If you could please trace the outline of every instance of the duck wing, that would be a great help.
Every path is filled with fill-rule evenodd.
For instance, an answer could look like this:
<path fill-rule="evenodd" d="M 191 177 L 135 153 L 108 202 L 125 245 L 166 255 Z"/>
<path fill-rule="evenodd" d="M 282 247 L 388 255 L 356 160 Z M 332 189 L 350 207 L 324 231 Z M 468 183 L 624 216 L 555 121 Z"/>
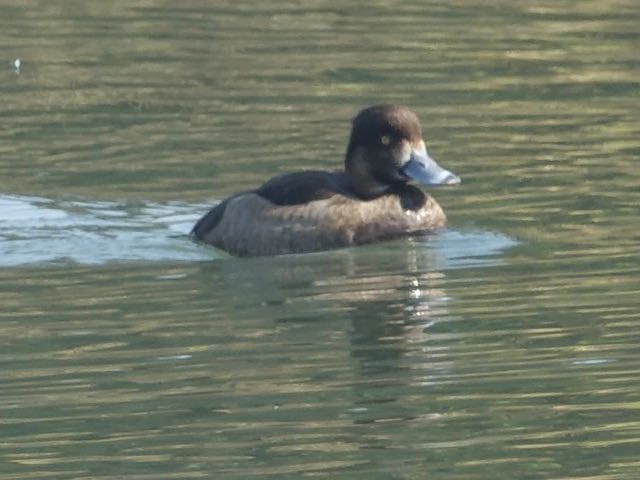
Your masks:
<path fill-rule="evenodd" d="M 303 171 L 277 176 L 269 180 L 254 192 L 278 206 L 284 206 L 304 204 L 318 200 L 326 199 L 338 195 L 352 196 L 349 190 L 347 177 L 343 172 L 311 171 Z"/>

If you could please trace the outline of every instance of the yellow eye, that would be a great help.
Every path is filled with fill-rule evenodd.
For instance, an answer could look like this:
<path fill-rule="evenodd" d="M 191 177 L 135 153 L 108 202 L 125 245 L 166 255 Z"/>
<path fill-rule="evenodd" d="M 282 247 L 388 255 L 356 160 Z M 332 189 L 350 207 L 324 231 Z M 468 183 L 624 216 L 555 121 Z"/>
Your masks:
<path fill-rule="evenodd" d="M 387 135 L 383 135 L 380 139 L 381 143 L 386 146 L 388 146 L 390 143 L 390 137 Z"/>

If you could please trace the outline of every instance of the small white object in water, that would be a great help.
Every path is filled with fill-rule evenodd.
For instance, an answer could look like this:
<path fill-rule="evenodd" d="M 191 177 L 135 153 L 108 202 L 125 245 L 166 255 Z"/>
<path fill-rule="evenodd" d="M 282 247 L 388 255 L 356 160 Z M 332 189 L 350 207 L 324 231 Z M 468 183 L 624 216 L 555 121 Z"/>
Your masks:
<path fill-rule="evenodd" d="M 15 71 L 18 75 L 20 72 L 21 62 L 20 58 L 16 58 L 13 63 L 14 63 Z"/>

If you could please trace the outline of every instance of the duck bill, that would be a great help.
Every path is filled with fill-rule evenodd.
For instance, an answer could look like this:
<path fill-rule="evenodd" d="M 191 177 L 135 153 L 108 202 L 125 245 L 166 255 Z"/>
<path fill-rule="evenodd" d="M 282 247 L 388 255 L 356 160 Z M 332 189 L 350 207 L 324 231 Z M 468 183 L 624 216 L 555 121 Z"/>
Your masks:
<path fill-rule="evenodd" d="M 447 185 L 453 185 L 461 183 L 460 177 L 441 167 L 427 154 L 422 152 L 418 152 L 413 150 L 407 163 L 401 168 L 401 172 L 406 176 L 426 186 Z"/>

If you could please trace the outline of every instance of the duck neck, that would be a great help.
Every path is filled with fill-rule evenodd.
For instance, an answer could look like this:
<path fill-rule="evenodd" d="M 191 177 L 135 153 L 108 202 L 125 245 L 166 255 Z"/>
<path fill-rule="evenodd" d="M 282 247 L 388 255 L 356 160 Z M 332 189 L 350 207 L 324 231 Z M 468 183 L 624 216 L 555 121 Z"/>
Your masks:
<path fill-rule="evenodd" d="M 385 182 L 378 180 L 372 171 L 370 163 L 365 160 L 362 150 L 357 149 L 348 153 L 345 162 L 345 171 L 352 191 L 359 197 L 363 199 L 374 199 L 388 193 L 392 186 Z"/>

